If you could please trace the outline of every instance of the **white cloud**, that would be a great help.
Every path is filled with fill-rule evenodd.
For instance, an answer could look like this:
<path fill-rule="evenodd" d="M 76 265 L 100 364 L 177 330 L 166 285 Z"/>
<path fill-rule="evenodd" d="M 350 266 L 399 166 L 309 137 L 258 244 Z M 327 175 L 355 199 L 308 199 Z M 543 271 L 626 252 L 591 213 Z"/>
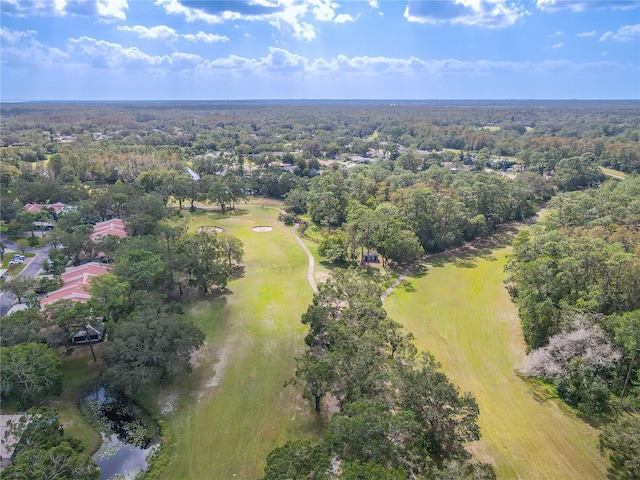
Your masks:
<path fill-rule="evenodd" d="M 564 43 L 563 42 L 559 42 L 554 44 L 550 47 L 553 49 L 558 49 L 563 47 L 564 45 Z"/>
<path fill-rule="evenodd" d="M 119 44 L 96 39 L 84 36 L 84 37 L 68 39 L 69 52 L 79 56 L 79 61 L 84 59 L 85 63 L 89 62 L 92 67 L 97 69 L 106 68 L 114 70 L 120 69 L 137 71 L 147 69 L 154 69 L 159 73 L 175 70 L 192 69 L 202 60 L 201 56 L 186 53 L 174 52 L 169 55 L 150 55 L 135 47 L 125 47 Z"/>
<path fill-rule="evenodd" d="M 378 0 L 369 0 L 368 2 L 370 6 L 371 7 L 376 9 L 380 7 L 379 6 Z"/>
<path fill-rule="evenodd" d="M 552 34 L 548 35 L 549 38 L 550 36 L 550 38 L 564 35 L 564 32 L 560 31 L 558 31 Z"/>
<path fill-rule="evenodd" d="M 640 35 L 640 23 L 635 25 L 626 25 L 619 28 L 617 32 L 613 32 L 609 31 L 601 36 L 600 41 L 612 40 L 617 41 L 631 41 L 635 37 Z"/>
<path fill-rule="evenodd" d="M 529 13 L 526 9 L 515 2 L 507 0 L 454 0 L 450 2 L 439 1 L 431 2 L 408 3 L 403 16 L 410 22 L 429 24 L 442 24 L 446 23 L 468 25 L 494 29 L 512 26 Z"/>
<path fill-rule="evenodd" d="M 536 4 L 539 9 L 544 11 L 555 12 L 562 10 L 569 10 L 575 12 L 580 12 L 597 9 L 598 10 L 610 9 L 619 10 L 631 10 L 636 8 L 640 5 L 638 2 L 631 0 L 605 0 L 601 1 L 593 0 L 536 0 Z"/>
<path fill-rule="evenodd" d="M 48 46 L 40 42 L 35 38 L 38 33 L 32 30 L 24 31 L 17 31 L 2 27 L 0 30 L 0 38 L 2 41 L 2 50 L 1 61 L 5 68 L 34 67 L 53 67 L 57 69 L 62 66 L 69 63 L 71 59 L 67 53 L 57 48 Z"/>
<path fill-rule="evenodd" d="M 156 0 L 156 4 L 164 8 L 166 13 L 174 15 L 183 15 L 188 22 L 200 21 L 213 24 L 217 24 L 229 21 L 267 22 L 282 32 L 301 40 L 310 41 L 316 38 L 317 28 L 310 22 L 330 22 L 343 23 L 355 20 L 350 15 L 337 13 L 339 5 L 331 0 L 239 0 L 227 2 L 198 2 L 183 3 L 185 0 Z"/>
<path fill-rule="evenodd" d="M 5 27 L 0 27 L 0 39 L 10 44 L 14 44 L 23 39 L 28 38 L 34 37 L 37 33 L 33 30 L 23 31 L 18 31 L 9 29 Z"/>
<path fill-rule="evenodd" d="M 589 31 L 581 32 L 576 35 L 579 37 L 592 37 L 596 35 L 597 33 L 594 29 L 593 31 Z"/>
<path fill-rule="evenodd" d="M 112 18 L 120 20 L 126 20 L 126 15 L 125 10 L 128 10 L 128 5 L 127 0 L 98 0 L 96 4 L 98 14 L 102 17 L 107 18 Z"/>
<path fill-rule="evenodd" d="M 198 33 L 194 34 L 184 34 L 180 36 L 187 40 L 191 41 L 209 43 L 222 42 L 226 42 L 230 40 L 227 36 L 199 31 Z"/>
<path fill-rule="evenodd" d="M 347 14 L 338 14 L 335 18 L 335 23 L 342 23 L 353 22 L 355 21 L 353 17 L 351 15 Z"/>
<path fill-rule="evenodd" d="M 64 16 L 68 15 L 79 16 L 95 17 L 102 21 L 125 20 L 128 7 L 128 0 L 19 0 L 0 0 L 0 9 L 6 14 L 20 17 L 33 16 Z"/>
<path fill-rule="evenodd" d="M 118 27 L 119 30 L 136 33 L 139 37 L 144 39 L 174 41 L 181 38 L 189 41 L 209 43 L 229 41 L 229 38 L 225 36 L 211 33 L 207 33 L 200 31 L 194 34 L 178 34 L 173 28 L 163 25 L 151 27 L 146 27 L 139 25 L 133 26 L 122 26 Z"/>
<path fill-rule="evenodd" d="M 338 6 L 330 0 L 309 0 L 309 3 L 312 7 L 312 11 L 314 16 L 316 20 L 321 21 L 332 21 L 335 16 L 335 8 Z"/>
<path fill-rule="evenodd" d="M 163 25 L 155 26 L 150 28 L 139 25 L 133 26 L 122 26 L 118 27 L 118 30 L 137 33 L 140 38 L 147 39 L 159 39 L 174 40 L 178 38 L 179 36 L 173 28 Z"/>
<path fill-rule="evenodd" d="M 283 76 L 289 78 L 296 76 L 310 79 L 324 76 L 377 77 L 381 78 L 385 75 L 401 75 L 411 77 L 425 75 L 467 77 L 518 72 L 535 72 L 555 75 L 565 72 L 607 71 L 617 69 L 628 68 L 628 66 L 610 62 L 575 63 L 565 60 L 538 62 L 519 62 L 482 60 L 474 61 L 466 61 L 455 59 L 424 60 L 416 57 L 399 58 L 359 56 L 349 57 L 342 54 L 330 59 L 319 58 L 310 59 L 283 49 L 271 47 L 267 56 L 256 58 L 244 58 L 235 55 L 201 62 L 195 67 L 198 75 L 208 75 L 238 77 L 250 76 L 260 78 Z"/>

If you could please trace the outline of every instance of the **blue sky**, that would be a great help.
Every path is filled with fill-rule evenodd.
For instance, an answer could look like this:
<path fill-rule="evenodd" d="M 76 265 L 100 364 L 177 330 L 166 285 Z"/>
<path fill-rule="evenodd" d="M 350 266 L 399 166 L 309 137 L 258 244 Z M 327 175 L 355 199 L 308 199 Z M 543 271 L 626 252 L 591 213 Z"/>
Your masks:
<path fill-rule="evenodd" d="M 0 0 L 1 100 L 197 100 L 280 99 L 640 99 L 640 0 L 264 0 Z"/>

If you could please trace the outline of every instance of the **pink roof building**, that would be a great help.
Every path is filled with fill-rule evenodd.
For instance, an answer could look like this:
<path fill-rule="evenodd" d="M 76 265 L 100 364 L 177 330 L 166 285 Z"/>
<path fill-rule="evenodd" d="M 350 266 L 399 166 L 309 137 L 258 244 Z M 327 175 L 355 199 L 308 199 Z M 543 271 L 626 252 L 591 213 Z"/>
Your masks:
<path fill-rule="evenodd" d="M 100 222 L 94 225 L 93 233 L 91 235 L 91 239 L 95 241 L 107 235 L 113 235 L 122 238 L 128 236 L 126 231 L 124 222 L 118 218 L 114 218 L 106 221 Z"/>
<path fill-rule="evenodd" d="M 65 299 L 85 303 L 91 298 L 89 291 L 91 278 L 104 274 L 109 273 L 109 266 L 104 265 L 96 262 L 89 263 L 67 269 L 61 276 L 64 283 L 61 288 L 50 293 L 39 301 L 42 310 L 47 305 L 60 300 Z"/>
<path fill-rule="evenodd" d="M 53 210 L 56 215 L 67 205 L 61 202 L 57 202 L 53 204 L 45 204 L 29 203 L 24 206 L 23 209 L 29 212 L 36 213 L 40 211 L 45 208 L 49 208 L 53 209 Z"/>

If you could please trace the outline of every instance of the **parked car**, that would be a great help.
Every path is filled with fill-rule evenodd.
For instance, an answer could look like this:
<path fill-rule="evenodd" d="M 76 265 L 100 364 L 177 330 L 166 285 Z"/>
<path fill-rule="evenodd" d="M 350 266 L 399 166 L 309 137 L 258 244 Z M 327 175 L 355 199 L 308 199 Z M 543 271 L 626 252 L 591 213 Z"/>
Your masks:
<path fill-rule="evenodd" d="M 24 263 L 25 257 L 22 255 L 14 255 L 12 259 L 9 263 L 9 265 L 13 266 L 16 265 L 20 265 Z"/>

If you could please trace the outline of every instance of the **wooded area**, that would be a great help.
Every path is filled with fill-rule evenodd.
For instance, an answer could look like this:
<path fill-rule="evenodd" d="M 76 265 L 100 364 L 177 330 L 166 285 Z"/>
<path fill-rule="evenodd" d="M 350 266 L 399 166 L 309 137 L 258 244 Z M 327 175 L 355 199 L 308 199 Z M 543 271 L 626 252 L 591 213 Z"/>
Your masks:
<path fill-rule="evenodd" d="M 24 409 L 60 392 L 61 364 L 51 348 L 70 351 L 78 331 L 100 323 L 106 337 L 101 378 L 129 395 L 191 372 L 190 356 L 202 346 L 206 336 L 182 315 L 194 299 L 229 294 L 228 284 L 243 274 L 243 241 L 224 231 L 191 229 L 188 216 L 205 207 L 230 216 L 250 197 L 270 197 L 284 202 L 283 222 L 297 224 L 332 271 L 301 320 L 310 329 L 292 381 L 319 412 L 327 401 L 337 406 L 325 432 L 317 442 L 292 441 L 270 454 L 264 478 L 335 478 L 335 462 L 341 464 L 341 478 L 492 478 L 491 466 L 472 461 L 465 445 L 479 437 L 477 404 L 471 394 L 462 394 L 438 368 L 437 358 L 416 352 L 409 335 L 382 310 L 379 287 L 366 278 L 377 258 L 384 273 L 394 277 L 428 253 L 440 252 L 491 236 L 503 223 L 526 221 L 547 204 L 548 214 L 516 236 L 508 268 L 508 286 L 519 311 L 529 355 L 519 369 L 523 375 L 540 378 L 580 414 L 607 424 L 600 443 L 619 475 L 640 476 L 638 443 L 620 441 L 628 435 L 637 438 L 640 389 L 640 111 L 637 102 L 516 102 L 340 103 L 193 103 L 1 104 L 0 173 L 2 236 L 22 251 L 48 245 L 48 259 L 41 265 L 48 278 L 17 275 L 4 281 L 4 289 L 28 307 L 3 319 L 1 324 L 3 396 Z M 89 261 L 109 266 L 109 273 L 92 277 L 86 303 L 63 299 L 43 306 L 47 294 L 60 288 L 64 271 Z M 95 224 L 116 218 L 125 222 L 118 234 L 95 235 Z M 629 173 L 628 179 L 608 179 L 601 166 Z M 376 429 L 365 446 L 361 441 L 363 426 Z M 36 212 L 25 208 L 25 204 L 42 204 Z"/>

